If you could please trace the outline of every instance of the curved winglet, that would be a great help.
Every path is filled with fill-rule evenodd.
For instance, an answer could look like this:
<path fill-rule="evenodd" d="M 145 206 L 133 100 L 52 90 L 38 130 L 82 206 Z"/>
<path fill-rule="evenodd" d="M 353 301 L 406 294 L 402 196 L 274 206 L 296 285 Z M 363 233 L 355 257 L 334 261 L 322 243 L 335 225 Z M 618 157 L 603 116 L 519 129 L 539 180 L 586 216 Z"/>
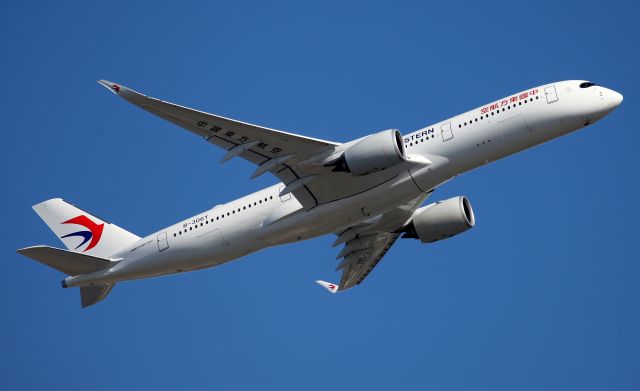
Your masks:
<path fill-rule="evenodd" d="M 104 80 L 99 80 L 98 83 L 104 86 L 114 93 L 117 94 L 119 94 L 121 87 L 119 84 L 108 81 L 103 79 Z"/>
<path fill-rule="evenodd" d="M 146 110 L 150 110 L 144 103 L 148 101 L 153 99 L 147 96 L 129 88 L 121 84 L 102 79 L 97 82 L 115 94 L 133 104 Z M 150 112 L 157 114 L 153 111 Z"/>
<path fill-rule="evenodd" d="M 338 291 L 339 287 L 337 284 L 335 284 L 328 282 L 320 280 L 317 280 L 316 283 L 321 286 L 328 290 L 330 292 L 335 294 Z"/>

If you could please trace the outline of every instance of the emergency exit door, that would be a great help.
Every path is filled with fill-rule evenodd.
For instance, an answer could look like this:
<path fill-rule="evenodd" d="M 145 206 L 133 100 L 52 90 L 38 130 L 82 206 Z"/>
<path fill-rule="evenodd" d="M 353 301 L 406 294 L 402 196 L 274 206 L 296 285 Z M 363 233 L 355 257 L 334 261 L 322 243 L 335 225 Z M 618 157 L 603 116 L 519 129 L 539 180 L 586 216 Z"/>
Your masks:
<path fill-rule="evenodd" d="M 291 199 L 291 193 L 287 193 L 287 194 L 280 196 L 281 202 L 285 202 Z M 279 188 L 279 192 L 283 192 L 282 191 L 285 187 L 286 186 L 282 186 Z"/>
<path fill-rule="evenodd" d="M 553 103 L 558 101 L 558 99 L 555 86 L 545 87 L 545 94 L 547 102 L 548 104 Z"/>
<path fill-rule="evenodd" d="M 441 126 L 441 134 L 443 142 L 445 142 L 450 140 L 454 137 L 452 132 L 451 123 L 447 123 L 447 124 Z"/>
<path fill-rule="evenodd" d="M 167 237 L 167 232 L 163 232 L 157 235 L 157 243 L 159 252 L 161 252 L 169 248 Z"/>

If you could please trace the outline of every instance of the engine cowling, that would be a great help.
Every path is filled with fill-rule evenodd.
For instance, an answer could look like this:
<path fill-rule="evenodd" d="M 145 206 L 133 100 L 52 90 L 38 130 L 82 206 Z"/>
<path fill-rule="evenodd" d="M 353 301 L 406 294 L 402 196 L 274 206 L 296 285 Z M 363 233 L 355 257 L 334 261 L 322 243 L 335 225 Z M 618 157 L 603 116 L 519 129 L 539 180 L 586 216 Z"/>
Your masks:
<path fill-rule="evenodd" d="M 417 211 L 412 220 L 404 230 L 403 238 L 414 238 L 418 239 L 423 243 L 429 243 L 454 236 L 463 232 L 471 228 L 475 225 L 475 219 L 472 207 L 468 199 L 463 196 L 460 196 L 442 201 Z"/>
<path fill-rule="evenodd" d="M 380 171 L 398 164 L 406 160 L 406 155 L 402 136 L 398 130 L 390 129 L 366 137 L 356 143 L 348 148 L 339 159 L 328 165 L 335 166 L 334 171 L 346 171 L 355 176 L 361 176 Z"/>

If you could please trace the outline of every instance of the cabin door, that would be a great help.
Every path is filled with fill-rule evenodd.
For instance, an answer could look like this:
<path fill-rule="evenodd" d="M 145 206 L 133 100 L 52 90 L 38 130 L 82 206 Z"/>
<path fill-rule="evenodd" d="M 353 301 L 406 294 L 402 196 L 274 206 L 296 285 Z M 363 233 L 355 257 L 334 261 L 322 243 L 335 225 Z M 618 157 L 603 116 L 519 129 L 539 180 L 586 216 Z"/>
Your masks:
<path fill-rule="evenodd" d="M 163 232 L 157 235 L 157 243 L 159 252 L 161 252 L 169 248 L 167 237 L 167 232 Z"/>
<path fill-rule="evenodd" d="M 545 93 L 546 99 L 548 104 L 553 103 L 558 101 L 557 93 L 556 90 L 555 86 L 545 87 Z"/>

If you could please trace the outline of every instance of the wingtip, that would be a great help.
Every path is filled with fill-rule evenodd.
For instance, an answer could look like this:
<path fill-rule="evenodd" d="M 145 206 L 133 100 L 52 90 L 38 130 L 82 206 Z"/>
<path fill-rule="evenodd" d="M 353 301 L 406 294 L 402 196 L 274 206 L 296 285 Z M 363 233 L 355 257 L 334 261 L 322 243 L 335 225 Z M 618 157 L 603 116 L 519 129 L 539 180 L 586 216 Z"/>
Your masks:
<path fill-rule="evenodd" d="M 339 287 L 337 284 L 335 284 L 321 280 L 316 280 L 315 282 L 326 289 L 330 292 L 334 294 L 338 291 Z"/>
<path fill-rule="evenodd" d="M 121 87 L 119 84 L 111 82 L 107 80 L 102 79 L 97 81 L 97 82 L 105 87 L 115 94 L 119 94 Z"/>

